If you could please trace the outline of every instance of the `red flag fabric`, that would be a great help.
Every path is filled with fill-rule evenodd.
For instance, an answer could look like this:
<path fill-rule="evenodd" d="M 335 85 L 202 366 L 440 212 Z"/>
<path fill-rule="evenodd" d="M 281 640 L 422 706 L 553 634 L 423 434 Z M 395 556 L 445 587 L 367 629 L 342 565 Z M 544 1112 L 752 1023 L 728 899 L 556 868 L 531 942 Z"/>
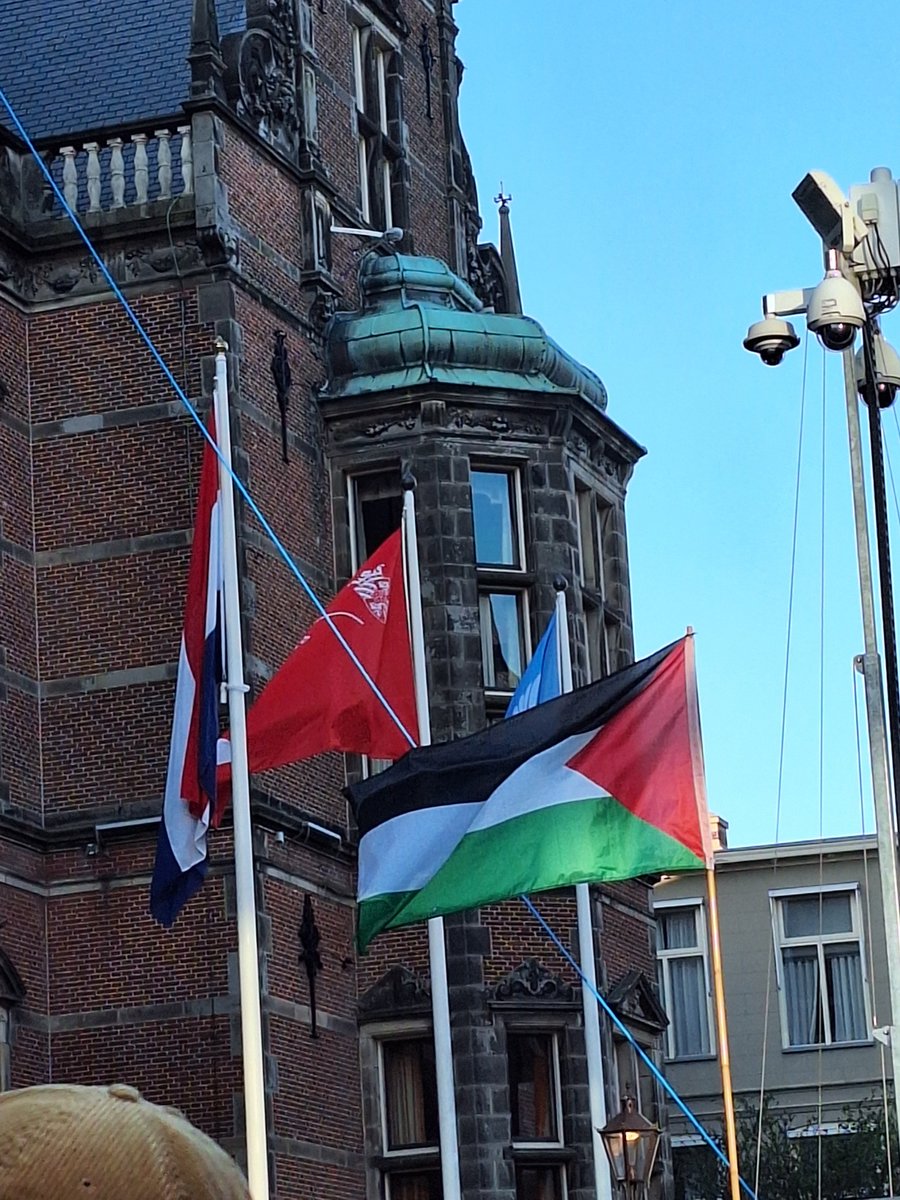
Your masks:
<path fill-rule="evenodd" d="M 249 770 L 255 773 L 335 750 L 394 760 L 406 753 L 412 745 L 385 708 L 324 619 L 319 616 L 246 714 Z M 398 529 L 369 558 L 325 609 L 415 743 L 419 740 L 403 575 L 402 536 Z"/>

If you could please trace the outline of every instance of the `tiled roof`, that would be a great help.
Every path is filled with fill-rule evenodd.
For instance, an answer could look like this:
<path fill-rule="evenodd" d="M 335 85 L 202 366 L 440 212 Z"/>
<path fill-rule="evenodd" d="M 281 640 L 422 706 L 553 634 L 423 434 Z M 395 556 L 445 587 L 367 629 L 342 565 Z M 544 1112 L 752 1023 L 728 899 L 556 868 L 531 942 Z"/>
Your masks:
<path fill-rule="evenodd" d="M 190 75 L 187 58 L 190 47 L 191 0 L 44 0 L 22 4 L 20 0 L 0 0 L 0 84 L 30 136 L 37 139 L 176 114 L 189 93 Z M 244 0 L 216 0 L 220 35 L 239 30 L 245 25 Z M 0 103 L 0 123 L 13 127 Z"/>

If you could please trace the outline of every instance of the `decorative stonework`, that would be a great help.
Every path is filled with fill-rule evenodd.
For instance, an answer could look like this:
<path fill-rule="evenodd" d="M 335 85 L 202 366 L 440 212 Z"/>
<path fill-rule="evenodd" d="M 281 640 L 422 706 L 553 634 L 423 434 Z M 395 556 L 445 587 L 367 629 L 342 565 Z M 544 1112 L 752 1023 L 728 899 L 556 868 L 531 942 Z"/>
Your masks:
<path fill-rule="evenodd" d="M 429 978 L 404 966 L 398 966 L 392 968 L 360 997 L 358 1005 L 360 1018 L 370 1018 L 387 1014 L 394 1015 L 400 1012 L 418 1011 L 429 1008 L 431 1003 L 431 986 Z"/>
<path fill-rule="evenodd" d="M 661 1033 L 669 1025 L 669 1020 L 657 997 L 656 990 L 643 972 L 636 970 L 631 970 L 625 974 L 608 993 L 606 998 L 610 1006 L 622 1020 L 631 1025 L 636 1025 L 655 1033 Z"/>
<path fill-rule="evenodd" d="M 575 989 L 558 975 L 554 975 L 534 958 L 526 960 L 490 991 L 491 998 L 497 1001 L 538 1000 L 571 1003 L 575 998 Z"/>
<path fill-rule="evenodd" d="M 228 35 L 221 43 L 226 72 L 224 77 L 226 97 L 240 117 L 263 139 L 291 160 L 296 162 L 301 118 L 297 78 L 299 35 L 296 6 L 292 0 L 247 0 L 247 28 L 243 33 Z"/>

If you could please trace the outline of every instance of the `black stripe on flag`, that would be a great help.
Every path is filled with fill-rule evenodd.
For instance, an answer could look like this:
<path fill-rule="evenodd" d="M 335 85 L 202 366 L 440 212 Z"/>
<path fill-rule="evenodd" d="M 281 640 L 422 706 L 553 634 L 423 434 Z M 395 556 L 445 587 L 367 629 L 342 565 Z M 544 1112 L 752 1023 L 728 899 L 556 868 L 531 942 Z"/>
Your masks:
<path fill-rule="evenodd" d="M 530 758 L 566 738 L 602 726 L 646 688 L 661 662 L 672 652 L 676 642 L 658 652 L 607 677 L 493 725 L 473 735 L 445 743 L 413 749 L 388 770 L 345 788 L 355 810 L 360 838 L 379 825 L 399 815 L 426 808 L 485 801 L 505 778 Z"/>

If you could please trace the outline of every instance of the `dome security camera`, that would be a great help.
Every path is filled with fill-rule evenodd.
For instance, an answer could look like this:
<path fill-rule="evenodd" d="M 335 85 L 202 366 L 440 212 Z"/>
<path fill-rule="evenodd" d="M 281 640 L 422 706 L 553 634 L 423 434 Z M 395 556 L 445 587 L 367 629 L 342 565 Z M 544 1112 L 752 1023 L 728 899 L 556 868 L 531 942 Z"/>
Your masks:
<path fill-rule="evenodd" d="M 875 375 L 875 393 L 879 408 L 888 408 L 893 404 L 900 386 L 900 357 L 892 345 L 886 341 L 880 331 L 874 334 L 872 340 Z M 866 397 L 866 366 L 864 349 L 860 348 L 854 356 L 856 381 L 859 394 L 864 400 Z"/>
<path fill-rule="evenodd" d="M 764 364 L 770 366 L 776 366 L 780 364 L 785 353 L 799 345 L 799 339 L 792 325 L 783 319 L 767 317 L 751 325 L 743 342 L 744 348 L 753 353 L 758 354 Z"/>
<path fill-rule="evenodd" d="M 807 324 L 809 329 L 817 335 L 822 345 L 828 350 L 841 351 L 849 349 L 854 341 L 857 329 L 862 327 L 865 321 L 865 313 L 861 297 L 856 289 L 839 271 L 829 270 L 822 281 L 813 289 L 807 308 Z"/>

